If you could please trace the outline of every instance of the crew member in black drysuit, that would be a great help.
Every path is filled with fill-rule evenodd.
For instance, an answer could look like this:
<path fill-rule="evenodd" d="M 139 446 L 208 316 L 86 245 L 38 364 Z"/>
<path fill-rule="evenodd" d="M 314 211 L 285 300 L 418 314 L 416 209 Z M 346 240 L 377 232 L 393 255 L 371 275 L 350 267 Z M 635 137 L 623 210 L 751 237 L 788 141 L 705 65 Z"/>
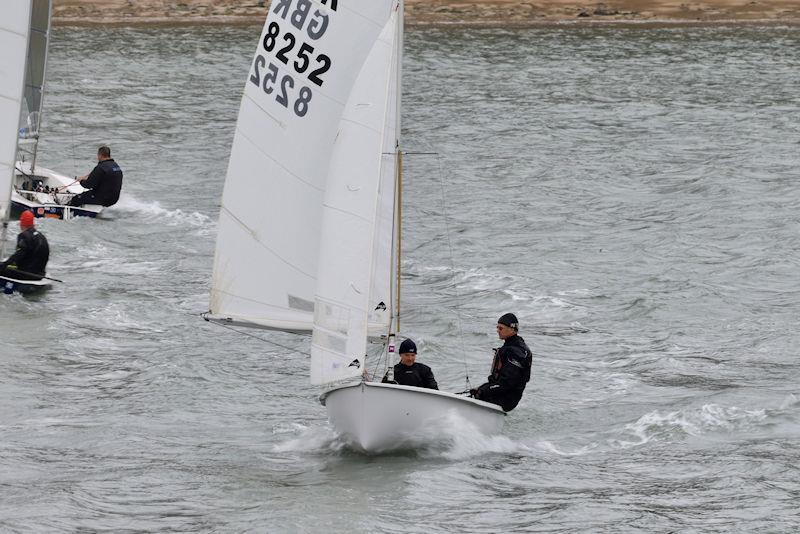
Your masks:
<path fill-rule="evenodd" d="M 16 251 L 6 260 L 0 263 L 0 275 L 6 276 L 19 280 L 40 280 L 46 271 L 46 266 L 49 259 L 49 246 L 47 240 L 43 234 L 34 228 L 34 217 L 32 211 L 24 211 L 20 217 L 20 227 L 22 231 L 18 234 Z M 24 274 L 20 270 L 32 275 Z"/>
<path fill-rule="evenodd" d="M 102 146 L 98 149 L 97 158 L 98 164 L 88 175 L 78 178 L 82 186 L 90 190 L 74 196 L 69 203 L 70 206 L 82 206 L 86 204 L 102 205 L 107 207 L 115 204 L 119 199 L 123 177 L 123 173 L 120 167 L 111 157 L 110 147 Z"/>
<path fill-rule="evenodd" d="M 514 314 L 506 313 L 498 321 L 497 327 L 498 337 L 505 341 L 502 347 L 494 349 L 495 353 L 488 382 L 470 391 L 472 397 L 501 406 L 503 410 L 507 412 L 513 410 L 517 405 L 530 378 L 532 362 L 532 353 L 523 339 L 518 334 L 518 321 Z"/>
<path fill-rule="evenodd" d="M 431 368 L 423 364 L 415 362 L 417 350 L 415 343 L 410 339 L 406 339 L 401 344 L 399 349 L 400 357 L 400 362 L 393 367 L 394 379 L 395 383 L 402 385 L 434 389 L 438 390 L 438 386 L 433 374 Z M 390 382 L 388 371 L 381 382 Z"/>

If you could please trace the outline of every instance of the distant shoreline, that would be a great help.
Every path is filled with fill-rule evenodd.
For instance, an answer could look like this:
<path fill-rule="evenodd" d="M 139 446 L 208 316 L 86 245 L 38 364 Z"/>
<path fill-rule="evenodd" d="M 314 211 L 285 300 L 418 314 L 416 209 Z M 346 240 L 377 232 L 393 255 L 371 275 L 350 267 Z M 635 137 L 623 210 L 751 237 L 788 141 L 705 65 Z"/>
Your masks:
<path fill-rule="evenodd" d="M 525 27 L 548 27 L 579 28 L 603 26 L 660 27 L 719 25 L 800 25 L 800 3 L 796 0 L 681 0 L 609 0 L 605 2 L 582 2 L 567 0 L 406 0 L 406 24 L 410 27 L 472 28 Z M 53 22 L 54 26 L 77 26 L 86 27 L 109 26 L 119 27 L 220 26 L 262 25 L 268 12 L 269 1 L 213 0 L 184 0 L 168 2 L 157 0 L 54 0 Z"/>
<path fill-rule="evenodd" d="M 608 27 L 639 28 L 715 27 L 734 26 L 800 26 L 800 19 L 776 20 L 772 19 L 724 20 L 702 21 L 659 19 L 647 20 L 621 20 L 587 21 L 560 20 L 546 21 L 465 21 L 446 22 L 442 21 L 421 22 L 417 21 L 406 23 L 407 29 L 496 29 L 503 28 L 514 29 L 537 28 L 573 28 L 578 29 Z M 214 27 L 233 26 L 237 27 L 260 26 L 264 24 L 265 18 L 205 18 L 201 17 L 178 21 L 170 18 L 144 18 L 106 21 L 102 26 L 118 28 Z M 97 22 L 75 19 L 53 18 L 53 27 L 58 28 L 79 28 L 100 27 Z"/>

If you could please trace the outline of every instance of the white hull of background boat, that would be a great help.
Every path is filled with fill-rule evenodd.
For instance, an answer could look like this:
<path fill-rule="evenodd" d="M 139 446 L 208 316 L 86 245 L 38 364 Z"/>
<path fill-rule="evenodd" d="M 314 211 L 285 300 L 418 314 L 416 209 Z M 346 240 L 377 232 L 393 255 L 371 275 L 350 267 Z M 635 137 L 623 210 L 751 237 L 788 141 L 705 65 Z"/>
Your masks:
<path fill-rule="evenodd" d="M 12 206 L 12 216 L 18 216 L 22 211 L 31 210 L 36 218 L 54 218 L 67 220 L 79 216 L 95 218 L 105 207 L 100 205 L 87 205 L 76 207 L 66 205 L 73 196 L 86 191 L 75 179 L 37 165 L 34 173 L 31 173 L 30 164 L 26 162 L 17 162 L 14 186 L 11 198 Z M 41 181 L 42 188 L 46 188 L 46 191 L 32 191 L 34 181 Z M 24 187 L 27 182 L 27 188 Z"/>
<path fill-rule="evenodd" d="M 499 406 L 456 394 L 429 389 L 390 384 L 362 382 L 357 384 L 340 387 L 326 392 L 320 396 L 320 402 L 326 406 L 329 418 L 335 430 L 354 449 L 370 453 L 377 453 L 422 446 L 428 441 L 442 440 L 443 430 L 449 425 L 462 423 L 483 435 L 490 436 L 501 432 L 506 414 Z"/>

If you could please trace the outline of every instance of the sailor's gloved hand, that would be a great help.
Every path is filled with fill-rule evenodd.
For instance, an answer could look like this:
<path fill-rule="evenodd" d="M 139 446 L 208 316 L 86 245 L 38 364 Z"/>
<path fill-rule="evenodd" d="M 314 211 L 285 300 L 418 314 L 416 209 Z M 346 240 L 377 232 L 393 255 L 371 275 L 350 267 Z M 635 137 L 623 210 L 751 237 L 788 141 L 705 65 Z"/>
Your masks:
<path fill-rule="evenodd" d="M 477 389 L 474 388 L 469 390 L 470 397 L 477 398 L 478 394 L 478 389 Z"/>

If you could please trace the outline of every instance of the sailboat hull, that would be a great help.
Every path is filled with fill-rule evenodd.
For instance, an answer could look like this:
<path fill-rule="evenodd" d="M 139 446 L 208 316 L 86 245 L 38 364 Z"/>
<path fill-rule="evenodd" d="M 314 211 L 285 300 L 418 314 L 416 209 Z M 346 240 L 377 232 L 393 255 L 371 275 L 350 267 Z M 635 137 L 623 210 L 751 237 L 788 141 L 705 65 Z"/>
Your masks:
<path fill-rule="evenodd" d="M 463 426 L 486 436 L 498 434 L 502 429 L 506 413 L 498 406 L 474 399 L 436 390 L 391 384 L 363 382 L 359 384 L 340 387 L 329 391 L 320 396 L 320 402 L 327 407 L 329 419 L 337 432 L 352 448 L 369 453 L 378 453 L 387 451 L 422 447 L 447 438 L 444 434 L 454 426 Z"/>
<path fill-rule="evenodd" d="M 12 216 L 17 217 L 24 211 L 29 210 L 38 218 L 51 218 L 68 220 L 74 217 L 96 217 L 105 208 L 100 205 L 87 205 L 76 207 L 66 205 L 73 196 L 87 190 L 77 183 L 74 179 L 38 165 L 33 173 L 28 162 L 17 162 L 16 166 L 15 185 L 11 198 Z M 47 187 L 48 191 L 57 190 L 58 192 L 39 192 L 31 190 L 33 182 L 40 183 L 42 187 Z"/>
<path fill-rule="evenodd" d="M 52 283 L 48 279 L 34 280 L 23 280 L 17 279 L 7 276 L 0 276 L 0 286 L 2 289 L 3 293 L 8 294 L 15 292 L 26 294 L 36 293 L 43 291 L 52 287 Z"/>

